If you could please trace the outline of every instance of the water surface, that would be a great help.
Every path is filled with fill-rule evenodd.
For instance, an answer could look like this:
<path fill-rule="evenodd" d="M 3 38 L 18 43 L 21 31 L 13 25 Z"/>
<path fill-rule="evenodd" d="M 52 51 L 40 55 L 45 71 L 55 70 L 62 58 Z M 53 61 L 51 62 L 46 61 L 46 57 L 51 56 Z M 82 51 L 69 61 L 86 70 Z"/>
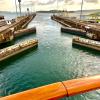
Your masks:
<path fill-rule="evenodd" d="M 100 54 L 96 53 L 97 52 L 92 52 L 89 50 L 80 49 L 72 47 L 72 41 L 73 35 L 70 35 L 66 33 L 61 33 L 60 30 L 61 25 L 50 19 L 51 14 L 47 14 L 39 13 L 35 18 L 29 25 L 28 27 L 31 27 L 36 26 L 37 30 L 36 36 L 35 34 L 16 39 L 14 43 L 17 43 L 24 40 L 32 38 L 37 39 L 38 39 L 39 43 L 38 48 L 34 49 L 35 50 L 31 49 L 31 50 L 27 52 L 24 52 L 24 54 L 18 55 L 15 57 L 11 58 L 4 62 L 0 62 L 0 96 L 4 96 L 15 93 L 25 90 L 44 85 L 49 84 L 55 82 L 62 81 L 66 80 L 80 77 L 85 76 L 100 74 Z M 90 92 L 85 94 L 72 97 L 68 98 L 68 100 L 100 100 L 100 89 L 96 91 Z"/>

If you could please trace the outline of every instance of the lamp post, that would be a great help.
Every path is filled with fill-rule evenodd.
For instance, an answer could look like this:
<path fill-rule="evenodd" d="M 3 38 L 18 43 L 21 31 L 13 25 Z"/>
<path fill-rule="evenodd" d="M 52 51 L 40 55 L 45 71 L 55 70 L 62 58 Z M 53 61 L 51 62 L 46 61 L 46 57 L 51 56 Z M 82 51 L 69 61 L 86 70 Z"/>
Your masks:
<path fill-rule="evenodd" d="M 57 14 L 58 12 L 58 0 L 57 1 Z"/>
<path fill-rule="evenodd" d="M 29 8 L 27 8 L 27 12 L 29 16 Z"/>
<path fill-rule="evenodd" d="M 31 13 L 33 13 L 33 6 L 34 4 L 31 0 Z"/>
<path fill-rule="evenodd" d="M 15 0 L 15 4 L 16 10 L 16 16 L 18 16 L 17 8 L 17 4 L 16 0 Z"/>
<path fill-rule="evenodd" d="M 82 15 L 83 5 L 83 0 L 82 0 L 81 5 L 81 10 L 80 17 L 80 21 L 82 19 Z"/>
<path fill-rule="evenodd" d="M 18 0 L 19 4 L 19 5 L 20 17 L 21 15 L 21 0 Z"/>

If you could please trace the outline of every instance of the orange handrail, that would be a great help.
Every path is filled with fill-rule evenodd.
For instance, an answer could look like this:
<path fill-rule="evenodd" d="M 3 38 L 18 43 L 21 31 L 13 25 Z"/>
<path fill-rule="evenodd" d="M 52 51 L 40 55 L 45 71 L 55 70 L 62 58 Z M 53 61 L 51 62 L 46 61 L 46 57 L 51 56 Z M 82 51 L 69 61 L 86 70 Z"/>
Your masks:
<path fill-rule="evenodd" d="M 0 98 L 0 100 L 55 100 L 65 97 L 73 96 L 74 95 L 87 92 L 93 90 L 100 89 L 100 75 L 95 76 L 76 79 L 65 81 L 52 84 L 48 85 L 33 89 L 29 90 L 19 93 L 4 97 Z"/>

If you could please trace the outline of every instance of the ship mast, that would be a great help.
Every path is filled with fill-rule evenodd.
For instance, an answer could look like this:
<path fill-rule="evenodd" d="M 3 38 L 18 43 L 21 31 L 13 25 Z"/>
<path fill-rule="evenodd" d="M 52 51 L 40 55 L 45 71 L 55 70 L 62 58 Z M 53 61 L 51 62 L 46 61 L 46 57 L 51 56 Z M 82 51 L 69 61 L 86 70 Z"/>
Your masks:
<path fill-rule="evenodd" d="M 82 19 L 82 15 L 83 7 L 83 0 L 82 0 L 81 5 L 81 10 L 80 17 L 80 21 Z"/>

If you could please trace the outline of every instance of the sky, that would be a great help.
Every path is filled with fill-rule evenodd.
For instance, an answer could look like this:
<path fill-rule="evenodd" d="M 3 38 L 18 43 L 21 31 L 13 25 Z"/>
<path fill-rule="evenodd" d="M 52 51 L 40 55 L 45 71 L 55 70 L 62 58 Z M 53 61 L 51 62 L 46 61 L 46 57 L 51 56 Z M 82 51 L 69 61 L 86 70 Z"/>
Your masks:
<path fill-rule="evenodd" d="M 22 11 L 26 11 L 27 7 L 28 8 L 32 11 L 44 10 L 48 11 L 46 10 L 56 10 L 54 9 L 62 10 L 66 10 L 71 11 L 80 10 L 81 6 L 80 3 L 81 5 L 82 0 L 21 0 L 22 10 Z M 0 11 L 11 11 L 11 12 L 15 11 L 15 0 L 4 0 L 0 0 Z M 84 10 L 95 9 L 100 9 L 100 0 L 83 0 L 84 2 L 83 8 Z M 17 1 L 19 0 L 16 0 Z M 18 3 L 17 4 L 18 6 Z"/>

